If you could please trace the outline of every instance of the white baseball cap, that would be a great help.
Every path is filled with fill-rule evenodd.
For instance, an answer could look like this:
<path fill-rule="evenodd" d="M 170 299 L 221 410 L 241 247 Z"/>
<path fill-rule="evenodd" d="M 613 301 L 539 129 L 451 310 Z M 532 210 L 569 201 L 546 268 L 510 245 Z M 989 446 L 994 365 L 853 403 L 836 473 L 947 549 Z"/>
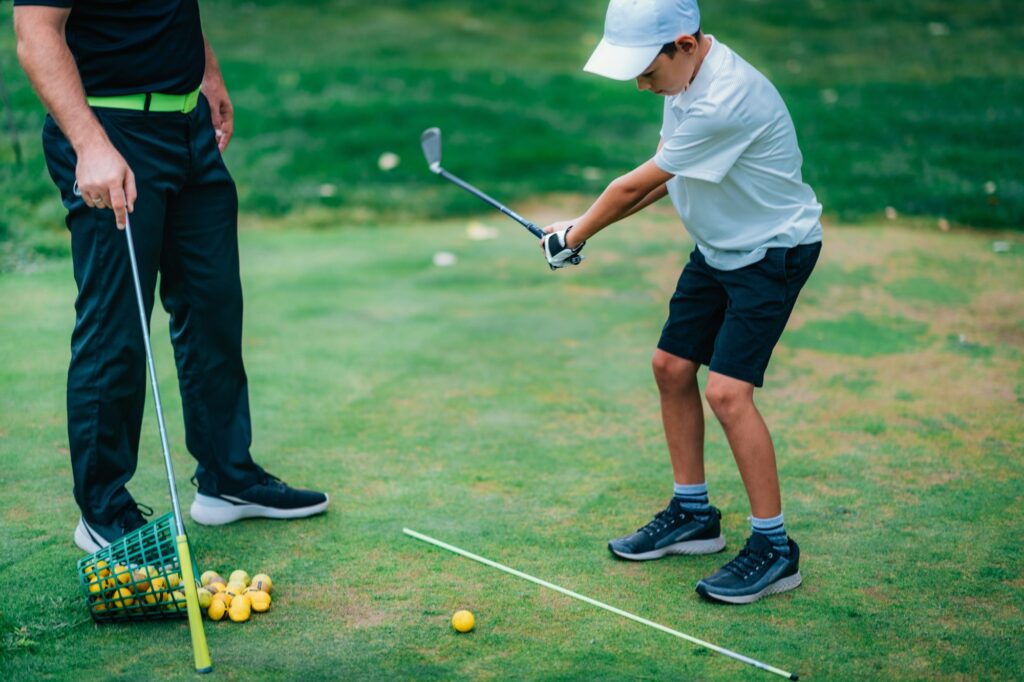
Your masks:
<path fill-rule="evenodd" d="M 672 42 L 681 35 L 693 35 L 700 27 L 700 13 L 696 0 L 611 0 L 607 11 L 603 38 L 584 67 L 584 71 L 617 80 L 630 80 L 637 77 L 655 60 L 663 45 Z"/>

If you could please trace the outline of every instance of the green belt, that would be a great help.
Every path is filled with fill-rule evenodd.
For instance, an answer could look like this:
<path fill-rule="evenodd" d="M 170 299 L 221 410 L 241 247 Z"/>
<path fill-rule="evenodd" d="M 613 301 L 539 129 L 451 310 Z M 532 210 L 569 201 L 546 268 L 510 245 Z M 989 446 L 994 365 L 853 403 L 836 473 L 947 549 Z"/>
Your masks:
<path fill-rule="evenodd" d="M 172 112 L 189 113 L 196 107 L 200 92 L 200 87 L 190 93 L 181 95 L 174 95 L 159 93 L 144 93 L 102 97 L 87 97 L 87 101 L 90 106 L 97 107 L 156 112 Z"/>

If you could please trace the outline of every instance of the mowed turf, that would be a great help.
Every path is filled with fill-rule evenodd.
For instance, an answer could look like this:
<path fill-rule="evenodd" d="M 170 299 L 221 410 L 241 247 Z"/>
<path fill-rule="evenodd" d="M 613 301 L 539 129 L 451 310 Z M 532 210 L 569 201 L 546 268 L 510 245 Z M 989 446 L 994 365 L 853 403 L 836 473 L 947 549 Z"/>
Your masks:
<path fill-rule="evenodd" d="M 512 222 L 484 217 L 500 234 L 494 241 L 470 241 L 463 221 L 321 232 L 249 220 L 241 238 L 247 301 L 245 351 L 254 417 L 254 453 L 260 462 L 292 484 L 320 487 L 333 495 L 329 514 L 302 522 L 249 521 L 214 530 L 188 523 L 200 569 L 264 571 L 275 579 L 274 605 L 245 624 L 206 623 L 218 679 L 770 679 L 765 673 L 408 538 L 406 526 L 811 679 L 1012 679 L 1022 671 L 1022 460 L 1024 244 L 1019 237 L 898 227 L 828 228 L 823 259 L 801 300 L 757 399 L 777 438 L 788 526 L 803 548 L 805 585 L 794 592 L 740 609 L 706 604 L 692 591 L 695 582 L 732 556 L 748 534 L 746 498 L 719 426 L 709 421 L 707 457 L 712 501 L 723 509 L 726 554 L 631 564 L 610 558 L 604 543 L 645 523 L 665 502 L 672 486 L 649 361 L 673 282 L 691 244 L 663 208 L 593 239 L 583 268 L 551 274 L 532 239 Z M 74 506 L 65 437 L 64 386 L 74 291 L 69 262 L 59 260 L 35 271 L 0 276 L 0 487 L 0 628 L 5 679 L 193 679 L 187 627 L 176 623 L 99 626 L 91 624 L 75 581 Z M 180 490 L 187 506 L 193 494 L 164 314 L 153 322 L 159 372 Z M 161 512 L 169 507 L 152 404 L 146 410 L 141 461 L 131 492 Z M 447 621 L 460 607 L 475 611 L 477 629 L 457 636 Z M 431 256 L 442 249 L 457 255 L 454 267 L 434 267 Z M 564 214 L 538 205 L 516 207 L 541 220 Z M 1009 253 L 994 253 L 994 239 L 1011 239 Z"/>

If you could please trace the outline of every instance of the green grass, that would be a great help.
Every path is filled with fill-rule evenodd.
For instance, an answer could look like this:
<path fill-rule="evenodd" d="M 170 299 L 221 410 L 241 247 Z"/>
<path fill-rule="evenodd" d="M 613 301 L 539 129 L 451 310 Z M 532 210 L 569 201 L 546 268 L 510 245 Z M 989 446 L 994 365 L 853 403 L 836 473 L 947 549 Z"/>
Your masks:
<path fill-rule="evenodd" d="M 433 124 L 444 128 L 446 166 L 508 201 L 543 192 L 598 192 L 606 182 L 650 156 L 658 140 L 661 100 L 632 87 L 586 75 L 579 70 L 602 33 L 604 2 L 554 3 L 540 0 L 356 2 L 352 0 L 237 3 L 215 0 L 203 4 L 205 29 L 220 58 L 237 110 L 236 136 L 226 158 L 239 183 L 243 211 L 278 216 L 296 208 L 330 207 L 332 224 L 379 224 L 381 216 L 404 221 L 479 210 L 473 200 L 426 173 L 417 141 L 420 131 Z M 1012 0 L 968 3 L 939 0 L 884 1 L 794 0 L 785 3 L 742 0 L 704 3 L 704 29 L 732 46 L 778 84 L 795 120 L 805 158 L 804 172 L 831 217 L 845 222 L 870 220 L 892 207 L 899 213 L 971 226 L 1019 228 L 1024 222 L 1024 187 L 1018 171 L 1020 131 L 1024 124 L 1024 14 Z M 15 61 L 9 11 L 0 14 L 0 69 L 11 93 L 24 164 L 17 168 L 8 135 L 0 136 L 0 256 L 7 267 L 59 251 L 62 214 L 42 161 L 39 140 L 42 110 Z M 383 152 L 397 153 L 402 161 L 393 171 L 381 171 L 376 163 Z"/>
<path fill-rule="evenodd" d="M 769 679 L 764 673 L 404 537 L 407 526 L 707 640 L 818 680 L 1013 679 L 1024 667 L 1018 636 L 1024 627 L 1021 397 L 1024 391 L 1021 273 L 1024 244 L 1012 234 L 1010 253 L 992 253 L 989 235 L 873 226 L 827 230 L 820 273 L 808 285 L 757 398 L 777 440 L 788 526 L 803 548 L 805 584 L 795 592 L 738 609 L 699 602 L 692 585 L 728 557 L 715 556 L 636 564 L 611 560 L 604 542 L 639 526 L 666 501 L 671 481 L 648 362 L 687 243 L 664 210 L 595 239 L 583 268 L 551 274 L 519 227 L 494 217 L 498 241 L 470 242 L 459 222 L 317 231 L 303 228 L 301 218 L 242 232 L 243 276 L 247 299 L 245 355 L 251 384 L 256 458 L 292 483 L 324 487 L 334 498 L 328 515 L 295 523 L 252 521 L 217 529 L 189 526 L 201 569 L 267 571 L 275 580 L 275 606 L 247 624 L 206 623 L 219 679 Z M 68 261 L 59 259 L 30 271 L 0 274 L 0 407 L 0 486 L 0 660 L 8 679 L 193 679 L 186 627 L 182 623 L 95 627 L 78 596 L 71 534 L 77 519 L 67 459 L 63 390 L 75 291 Z M 721 429 L 708 423 L 708 477 L 732 553 L 746 535 L 748 506 Z M 189 503 L 189 469 L 164 315 L 154 318 L 154 340 L 179 488 Z M 135 496 L 162 511 L 168 507 L 152 407 L 147 409 Z M 956 282 L 967 300 L 923 299 L 891 285 L 909 276 Z M 477 631 L 458 637 L 446 624 L 458 607 L 476 612 Z M 456 267 L 435 268 L 430 258 L 439 249 L 458 255 Z M 967 353 L 950 339 L 991 349 L 989 353 Z M 811 344 L 807 329 L 826 333 Z"/>
<path fill-rule="evenodd" d="M 817 320 L 789 333 L 788 341 L 792 346 L 800 348 L 816 348 L 827 347 L 830 352 L 847 355 L 871 356 L 912 351 L 920 346 L 921 338 L 927 330 L 926 323 L 910 321 L 900 318 L 868 318 L 856 311 L 837 320 Z"/>

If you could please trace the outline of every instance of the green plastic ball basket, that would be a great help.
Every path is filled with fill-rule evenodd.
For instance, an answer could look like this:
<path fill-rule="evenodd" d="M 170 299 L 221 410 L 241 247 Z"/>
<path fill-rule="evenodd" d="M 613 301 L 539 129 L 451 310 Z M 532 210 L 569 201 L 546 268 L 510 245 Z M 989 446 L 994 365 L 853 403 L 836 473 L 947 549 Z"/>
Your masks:
<path fill-rule="evenodd" d="M 185 592 L 181 574 L 181 564 L 177 548 L 174 515 L 167 513 L 96 552 L 79 560 L 77 566 L 82 591 L 93 619 L 98 622 L 178 619 L 187 617 Z M 193 561 L 193 575 L 199 575 Z"/>

